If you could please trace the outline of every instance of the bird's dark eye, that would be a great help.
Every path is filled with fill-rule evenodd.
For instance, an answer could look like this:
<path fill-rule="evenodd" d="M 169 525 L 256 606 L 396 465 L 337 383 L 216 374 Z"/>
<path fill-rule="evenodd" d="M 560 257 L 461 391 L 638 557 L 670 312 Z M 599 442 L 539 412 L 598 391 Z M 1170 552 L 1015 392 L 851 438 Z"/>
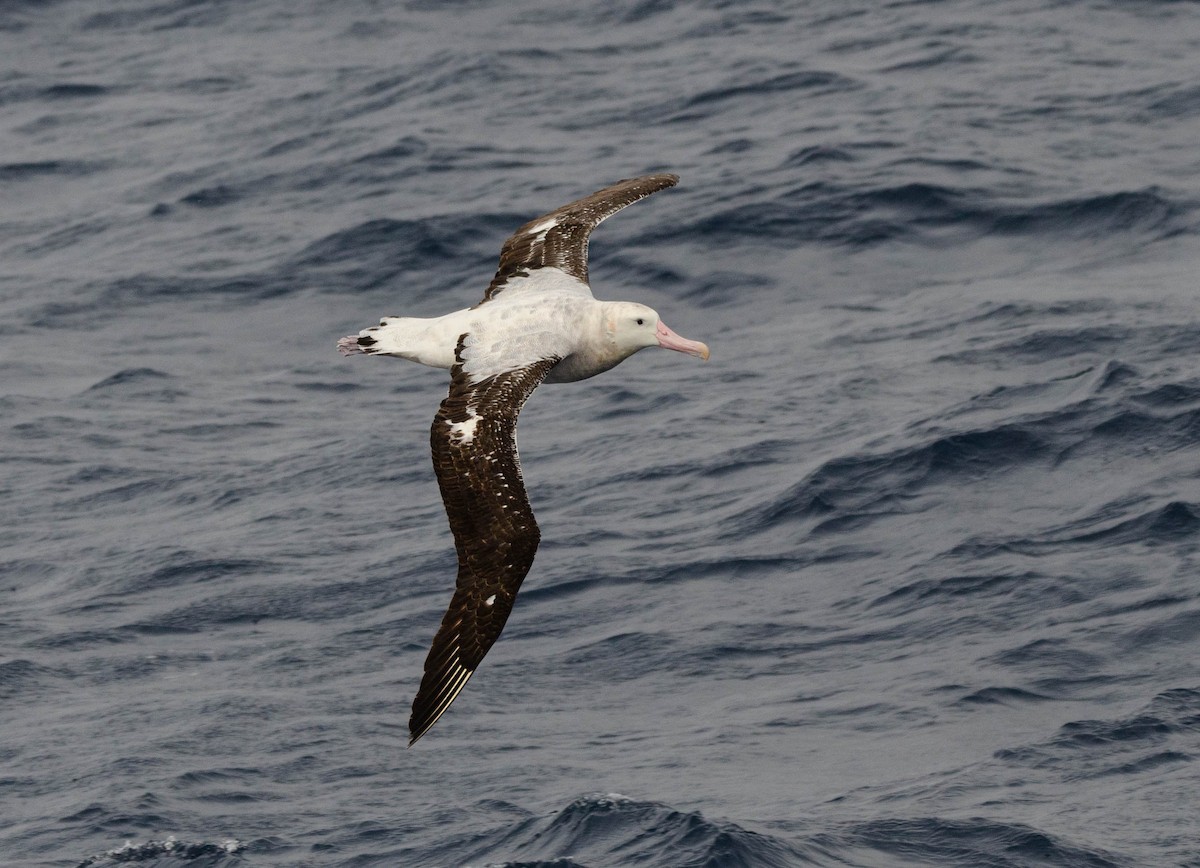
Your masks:
<path fill-rule="evenodd" d="M 635 322 L 639 325 L 643 325 L 644 324 L 644 320 L 642 318 L 638 318 Z"/>

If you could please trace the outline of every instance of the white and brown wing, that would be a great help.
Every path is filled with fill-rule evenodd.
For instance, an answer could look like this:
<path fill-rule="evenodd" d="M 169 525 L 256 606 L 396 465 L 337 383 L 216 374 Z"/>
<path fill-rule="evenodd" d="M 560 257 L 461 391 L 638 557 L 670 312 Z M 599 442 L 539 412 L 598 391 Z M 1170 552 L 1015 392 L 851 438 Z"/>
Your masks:
<path fill-rule="evenodd" d="M 587 285 L 588 280 L 588 245 L 591 232 L 601 222 L 625 207 L 655 192 L 676 185 L 678 175 L 663 173 L 623 180 L 530 221 L 515 232 L 502 247 L 498 269 L 481 302 L 486 302 L 502 291 L 512 278 L 526 276 L 537 269 L 550 267 L 559 269 Z"/>
<path fill-rule="evenodd" d="M 532 564 L 541 537 L 523 483 L 514 431 L 521 406 L 559 359 L 545 359 L 474 382 L 462 368 L 463 339 L 459 340 L 448 398 L 443 401 L 430 430 L 433 462 L 457 551 L 458 573 L 455 592 L 427 657 L 419 690 L 414 700 L 410 722 L 410 747 L 433 725 L 455 699 L 500 634 L 511 611 L 518 590 Z"/>

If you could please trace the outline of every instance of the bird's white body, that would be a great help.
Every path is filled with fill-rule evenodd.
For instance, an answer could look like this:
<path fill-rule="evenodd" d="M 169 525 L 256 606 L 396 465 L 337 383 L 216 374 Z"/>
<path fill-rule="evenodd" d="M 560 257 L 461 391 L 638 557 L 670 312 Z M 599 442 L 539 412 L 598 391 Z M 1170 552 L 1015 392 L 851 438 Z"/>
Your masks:
<path fill-rule="evenodd" d="M 464 373 L 475 383 L 543 359 L 559 359 L 543 380 L 548 383 L 576 382 L 606 371 L 640 349 L 663 344 L 659 317 L 652 309 L 636 303 L 596 301 L 586 283 L 556 268 L 548 267 L 509 281 L 504 291 L 484 305 L 459 310 L 434 318 L 388 317 L 359 335 L 373 340 L 367 352 L 404 358 L 432 367 L 450 369 L 461 361 Z M 673 347 L 699 355 L 698 344 L 691 348 Z"/>

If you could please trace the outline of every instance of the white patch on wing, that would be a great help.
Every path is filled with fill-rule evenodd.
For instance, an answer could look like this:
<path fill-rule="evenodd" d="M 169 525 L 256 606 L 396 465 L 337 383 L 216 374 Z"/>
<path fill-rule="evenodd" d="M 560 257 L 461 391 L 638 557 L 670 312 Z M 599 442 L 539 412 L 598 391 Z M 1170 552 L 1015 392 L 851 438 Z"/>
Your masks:
<path fill-rule="evenodd" d="M 559 222 L 559 218 L 555 217 L 540 222 L 532 226 L 527 230 L 527 234 L 533 235 L 538 233 L 542 237 Z"/>
<path fill-rule="evenodd" d="M 485 605 L 490 607 L 494 605 L 497 596 L 493 593 L 490 597 L 485 600 Z"/>
<path fill-rule="evenodd" d="M 451 439 L 454 444 L 462 446 L 469 445 L 473 440 L 474 433 L 480 417 L 472 407 L 467 407 L 468 419 L 461 422 L 446 421 L 451 430 Z"/>

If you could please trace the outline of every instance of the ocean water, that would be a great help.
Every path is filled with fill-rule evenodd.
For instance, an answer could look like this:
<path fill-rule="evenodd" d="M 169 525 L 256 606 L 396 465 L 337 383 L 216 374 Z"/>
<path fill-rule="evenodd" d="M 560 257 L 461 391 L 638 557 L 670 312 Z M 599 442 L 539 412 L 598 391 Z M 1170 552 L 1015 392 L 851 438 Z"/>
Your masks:
<path fill-rule="evenodd" d="M 1200 866 L 1200 78 L 1200 24 L 1195 3 L 1039 0 L 930 2 L 654 0 L 569 4 L 490 0 L 337 3 L 21 0 L 0 7 L 0 864 L 16 866 L 942 866 Z M 405 749 L 409 706 L 454 579 L 454 552 L 428 457 L 428 429 L 447 375 L 389 358 L 340 358 L 335 341 L 386 314 L 433 316 L 479 300 L 506 235 L 528 219 L 623 177 L 674 170 L 682 182 L 607 221 L 592 238 L 592 284 L 598 297 L 646 301 L 678 332 L 711 345 L 710 363 L 647 350 L 593 381 L 538 389 L 520 418 L 522 463 L 544 542 L 504 635 L 451 710 L 415 748 Z"/>

